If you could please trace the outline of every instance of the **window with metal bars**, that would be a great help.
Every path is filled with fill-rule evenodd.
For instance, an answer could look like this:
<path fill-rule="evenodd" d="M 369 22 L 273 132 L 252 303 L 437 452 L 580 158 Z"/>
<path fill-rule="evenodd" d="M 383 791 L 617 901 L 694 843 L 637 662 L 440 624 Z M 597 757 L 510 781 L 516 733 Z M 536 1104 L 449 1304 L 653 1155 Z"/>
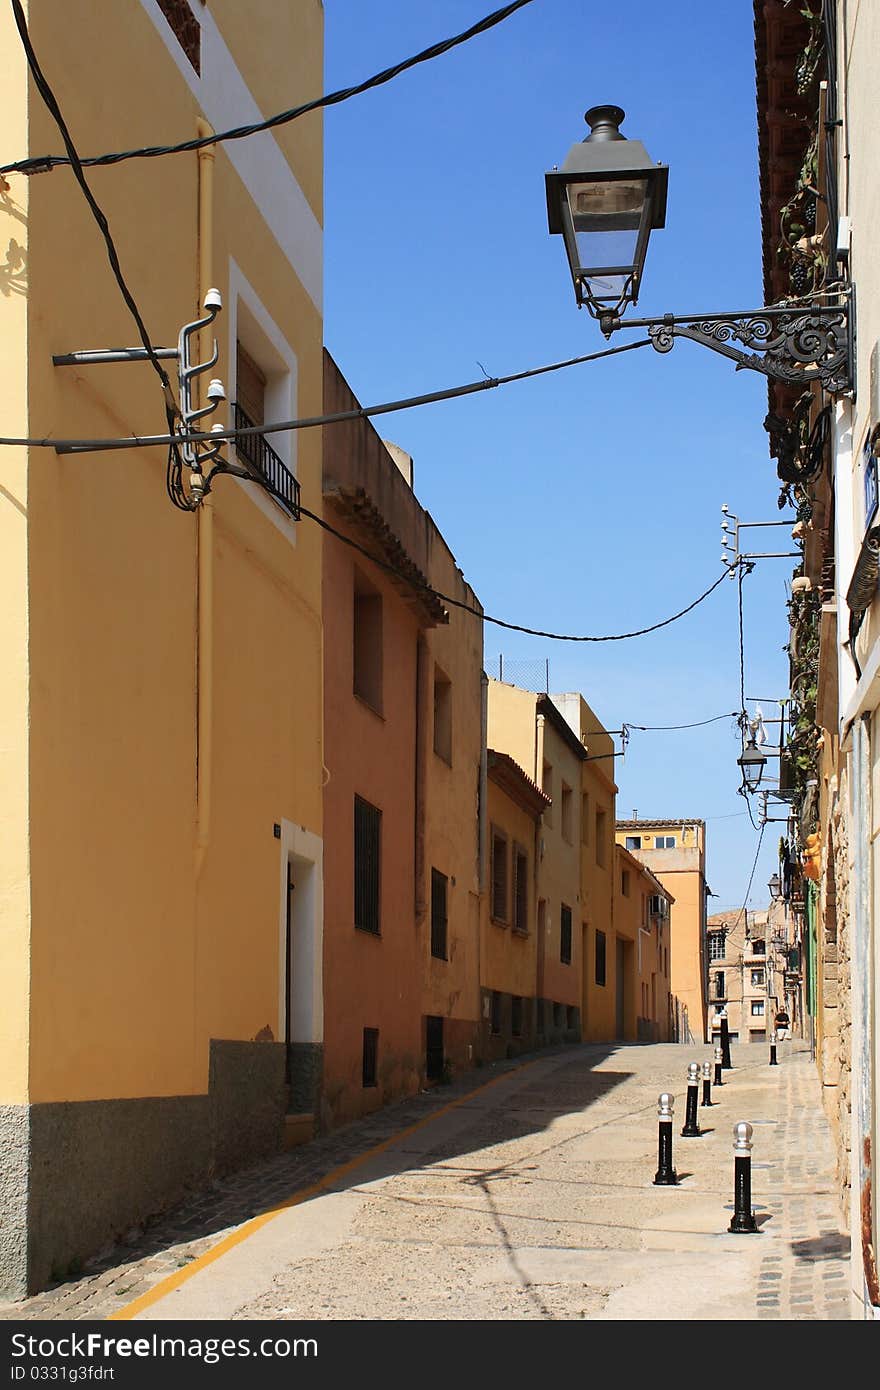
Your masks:
<path fill-rule="evenodd" d="M 448 877 L 432 867 L 431 874 L 431 951 L 432 957 L 447 960 L 447 921 Z"/>
<path fill-rule="evenodd" d="M 523 1029 L 523 1002 L 522 997 L 517 996 L 513 996 L 511 1003 L 511 1032 L 513 1037 L 521 1037 Z"/>
<path fill-rule="evenodd" d="M 604 932 L 597 929 L 595 943 L 595 983 L 600 986 L 605 986 L 606 982 L 606 936 Z"/>
<path fill-rule="evenodd" d="M 377 1067 L 379 1030 L 374 1028 L 363 1028 L 362 1084 L 364 1088 L 377 1086 Z"/>
<path fill-rule="evenodd" d="M 570 907 L 562 903 L 561 907 L 560 924 L 561 931 L 560 940 L 560 962 L 566 964 L 570 964 L 572 957 L 572 915 Z"/>
<path fill-rule="evenodd" d="M 356 928 L 378 935 L 380 930 L 381 810 L 356 795 L 354 801 L 354 924 Z"/>
<path fill-rule="evenodd" d="M 528 893 L 528 858 L 526 852 L 518 845 L 514 845 L 513 854 L 513 872 L 514 876 L 513 893 L 513 930 L 522 935 L 527 935 L 529 930 Z"/>
<path fill-rule="evenodd" d="M 502 1014 L 502 1003 L 500 991 L 493 991 L 491 998 L 491 1030 L 492 1034 L 500 1034 L 501 1030 Z"/>
<path fill-rule="evenodd" d="M 443 1018 L 439 1016 L 426 1016 L 426 1076 L 428 1081 L 439 1081 L 443 1079 L 444 1073 L 444 1039 Z"/>

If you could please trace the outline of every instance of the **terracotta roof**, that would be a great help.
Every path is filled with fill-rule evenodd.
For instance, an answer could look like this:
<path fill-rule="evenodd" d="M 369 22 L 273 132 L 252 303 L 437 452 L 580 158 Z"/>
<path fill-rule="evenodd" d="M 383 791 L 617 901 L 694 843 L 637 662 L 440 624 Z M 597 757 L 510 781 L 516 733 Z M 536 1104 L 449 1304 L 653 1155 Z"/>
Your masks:
<path fill-rule="evenodd" d="M 536 818 L 551 804 L 551 799 L 526 773 L 514 759 L 502 751 L 489 748 L 487 752 L 487 766 L 489 776 L 527 811 Z"/>
<path fill-rule="evenodd" d="M 816 111 L 814 99 L 798 92 L 796 68 L 810 36 L 810 25 L 801 12 L 803 6 L 780 0 L 753 0 L 755 42 L 758 154 L 764 290 L 764 301 L 767 306 L 792 293 L 786 262 L 777 251 L 781 238 L 780 211 L 795 192 Z M 789 413 L 802 388 L 769 380 L 768 393 L 771 408 L 784 415 Z"/>
<path fill-rule="evenodd" d="M 392 567 L 394 571 L 384 570 L 385 575 L 418 608 L 429 625 L 446 624 L 449 620 L 449 612 L 430 588 L 426 576 L 414 562 L 399 539 L 385 521 L 379 509 L 363 488 L 347 488 L 325 482 L 323 493 L 325 501 L 350 522 L 363 535 L 366 549 L 375 549 L 377 559 Z"/>
<path fill-rule="evenodd" d="M 669 819 L 657 818 L 642 818 L 635 820 L 619 820 L 615 822 L 617 828 L 628 828 L 654 826 L 663 827 L 683 827 L 696 825 L 705 827 L 705 821 L 699 818 L 687 817 Z"/>

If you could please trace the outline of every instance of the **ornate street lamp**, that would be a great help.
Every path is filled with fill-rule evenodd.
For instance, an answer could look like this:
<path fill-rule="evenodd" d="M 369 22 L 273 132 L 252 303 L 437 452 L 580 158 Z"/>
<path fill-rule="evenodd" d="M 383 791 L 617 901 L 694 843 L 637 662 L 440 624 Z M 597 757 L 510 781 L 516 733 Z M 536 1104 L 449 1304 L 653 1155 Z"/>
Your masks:
<path fill-rule="evenodd" d="M 579 308 L 585 305 L 606 333 L 628 303 L 637 304 L 642 270 L 651 229 L 664 227 L 669 167 L 652 162 L 641 142 L 624 137 L 618 129 L 626 114 L 619 106 L 593 106 L 584 116 L 592 131 L 584 140 L 573 145 L 563 165 L 545 175 L 549 230 L 562 235 Z"/>
<path fill-rule="evenodd" d="M 747 792 L 757 790 L 767 759 L 755 743 L 754 737 L 750 737 L 741 755 L 737 760 L 742 773 L 743 781 L 743 790 Z"/>
<path fill-rule="evenodd" d="M 782 891 L 780 878 L 778 873 L 774 872 L 769 881 L 768 886 L 772 901 L 779 901 Z"/>
<path fill-rule="evenodd" d="M 780 304 L 747 311 L 689 315 L 673 314 L 621 322 L 627 305 L 636 303 L 651 229 L 664 227 L 668 166 L 651 162 L 641 142 L 625 138 L 618 128 L 625 115 L 619 106 L 593 107 L 585 114 L 592 134 L 572 148 L 564 164 L 545 175 L 550 232 L 562 235 L 579 306 L 586 305 L 607 339 L 619 328 L 644 329 L 657 352 L 669 353 L 677 337 L 687 337 L 734 361 L 738 367 L 759 371 L 774 380 L 802 388 L 817 380 L 829 394 L 837 395 L 854 390 L 852 286 L 818 295 L 808 303 Z"/>

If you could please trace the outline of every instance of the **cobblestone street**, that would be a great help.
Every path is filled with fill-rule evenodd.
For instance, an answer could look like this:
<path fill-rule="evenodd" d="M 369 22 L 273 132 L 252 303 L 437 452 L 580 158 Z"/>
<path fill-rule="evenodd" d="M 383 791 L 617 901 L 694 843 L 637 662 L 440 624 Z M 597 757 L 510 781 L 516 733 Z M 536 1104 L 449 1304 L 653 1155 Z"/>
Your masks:
<path fill-rule="evenodd" d="M 831 1147 L 813 1064 L 800 1043 L 780 1047 L 780 1067 L 769 1067 L 764 1049 L 740 1047 L 711 1108 L 699 1110 L 702 1138 L 681 1138 L 687 1062 L 709 1058 L 709 1049 L 666 1045 L 574 1047 L 477 1072 L 229 1179 L 110 1250 L 79 1277 L 0 1311 L 3 1319 L 593 1319 L 597 1320 L 850 1319 L 849 1241 L 840 1222 Z M 733 1204 L 732 1125 L 743 1118 L 754 1125 L 752 1197 L 760 1234 L 750 1237 L 727 1233 Z M 666 1088 L 675 1093 L 674 1162 L 681 1180 L 677 1188 L 652 1185 L 657 1159 L 656 1095 Z"/>

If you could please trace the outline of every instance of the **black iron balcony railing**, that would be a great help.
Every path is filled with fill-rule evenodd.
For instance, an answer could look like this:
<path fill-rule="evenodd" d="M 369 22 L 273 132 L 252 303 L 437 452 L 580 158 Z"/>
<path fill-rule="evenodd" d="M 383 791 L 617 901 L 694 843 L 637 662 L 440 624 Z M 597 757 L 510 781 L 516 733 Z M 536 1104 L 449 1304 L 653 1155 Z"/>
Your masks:
<path fill-rule="evenodd" d="M 245 466 L 268 485 L 268 489 L 284 509 L 297 521 L 300 516 L 300 485 L 287 466 L 261 434 L 255 434 L 236 439 L 236 449 L 240 460 Z M 233 403 L 235 429 L 253 428 L 254 423 L 238 403 Z"/>

